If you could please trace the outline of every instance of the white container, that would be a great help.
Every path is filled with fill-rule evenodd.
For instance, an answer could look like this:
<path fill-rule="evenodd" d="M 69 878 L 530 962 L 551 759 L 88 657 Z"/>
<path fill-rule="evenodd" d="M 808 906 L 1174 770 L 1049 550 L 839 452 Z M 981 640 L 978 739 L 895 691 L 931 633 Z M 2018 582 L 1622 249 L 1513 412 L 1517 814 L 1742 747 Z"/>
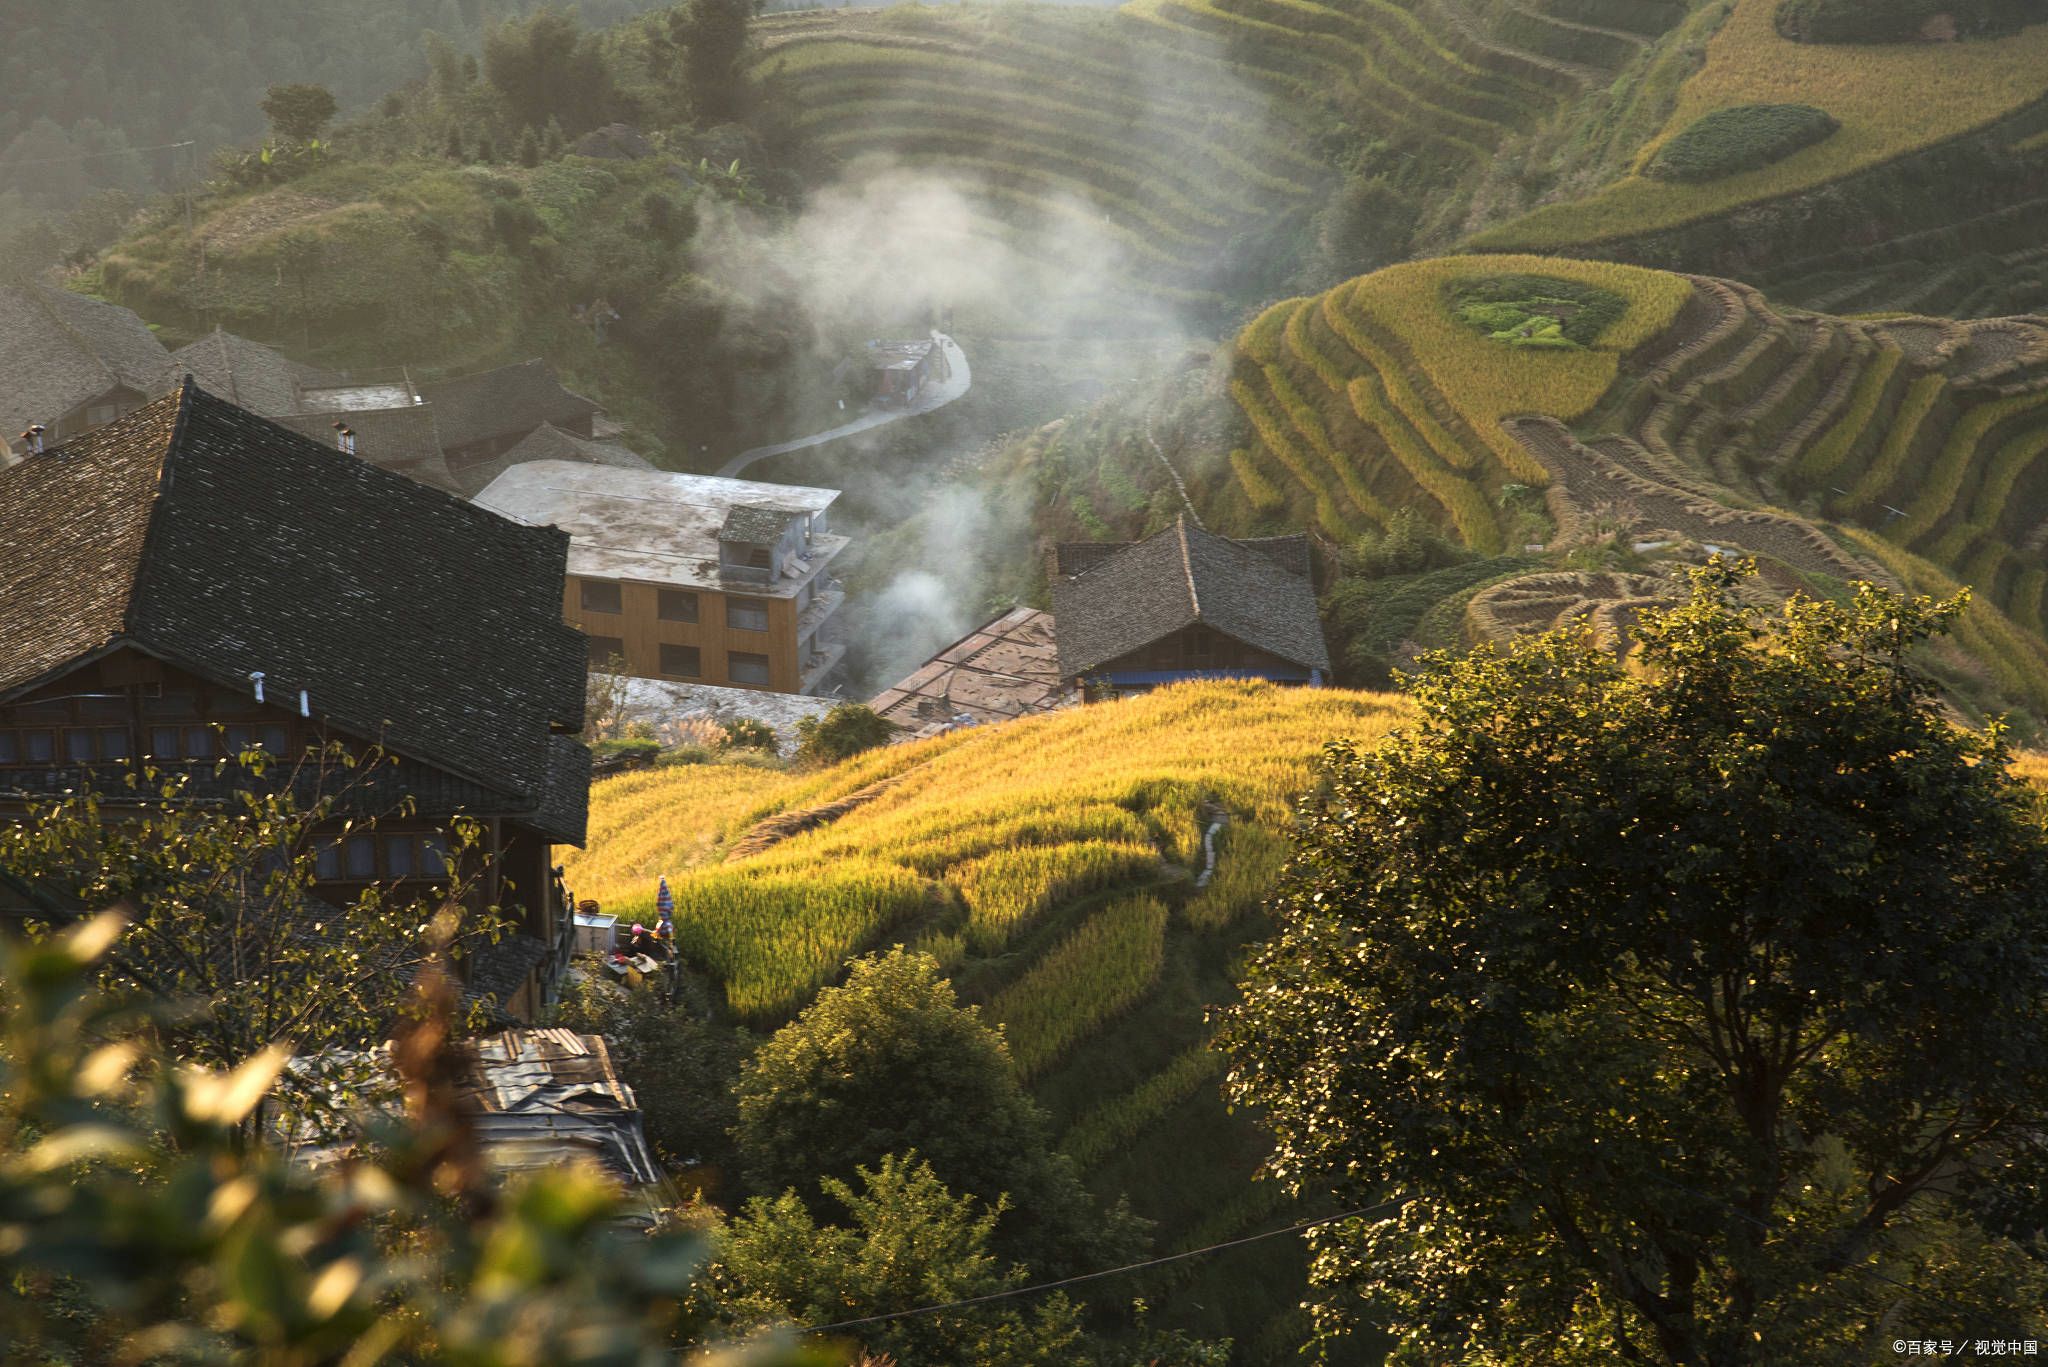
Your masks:
<path fill-rule="evenodd" d="M 575 940 L 577 951 L 607 953 L 613 949 L 616 937 L 617 918 L 612 915 L 600 913 L 595 914 L 578 911 L 575 915 Z"/>

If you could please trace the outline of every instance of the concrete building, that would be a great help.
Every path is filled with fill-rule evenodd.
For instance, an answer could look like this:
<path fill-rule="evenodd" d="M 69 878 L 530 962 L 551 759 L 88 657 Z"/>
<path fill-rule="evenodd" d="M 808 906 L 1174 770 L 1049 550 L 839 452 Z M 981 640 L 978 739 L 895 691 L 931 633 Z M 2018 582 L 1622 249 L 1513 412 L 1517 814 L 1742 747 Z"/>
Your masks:
<path fill-rule="evenodd" d="M 835 619 L 845 594 L 828 569 L 849 540 L 828 531 L 827 512 L 839 491 L 543 459 L 506 468 L 476 499 L 480 506 L 530 525 L 559 527 L 572 537 L 563 603 L 564 618 L 587 634 L 591 666 L 646 678 L 795 693 L 821 692 L 845 655 Z"/>

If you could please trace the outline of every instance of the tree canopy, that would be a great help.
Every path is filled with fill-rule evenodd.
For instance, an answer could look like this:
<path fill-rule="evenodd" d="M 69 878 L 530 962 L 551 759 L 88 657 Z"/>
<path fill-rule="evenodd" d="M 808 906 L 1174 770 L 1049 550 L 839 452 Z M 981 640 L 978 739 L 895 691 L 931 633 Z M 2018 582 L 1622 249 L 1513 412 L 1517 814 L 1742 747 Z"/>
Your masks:
<path fill-rule="evenodd" d="M 738 1120 L 734 1133 L 744 1172 L 753 1190 L 767 1195 L 796 1188 L 822 1216 L 832 1208 L 819 1199 L 821 1180 L 853 1181 L 861 1168 L 916 1150 L 950 1191 L 1010 1205 L 997 1226 L 997 1252 L 1041 1271 L 1066 1272 L 1130 1249 L 1135 1233 L 1129 1216 L 1098 1211 L 1068 1160 L 1054 1152 L 1044 1113 L 1022 1088 L 999 1035 L 959 1003 L 931 956 L 898 949 L 853 963 L 846 985 L 825 990 L 799 1018 L 762 1044 L 737 1084 Z"/>
<path fill-rule="evenodd" d="M 1911 666 L 1911 652 L 1962 608 L 1861 585 L 1850 602 L 1793 600 L 1776 612 L 1745 603 L 1735 569 L 1717 562 L 1698 574 L 1689 603 L 1642 619 L 1628 660 L 1571 631 L 1430 664 L 1414 688 L 1421 721 L 1372 752 L 1333 743 L 1301 815 L 1299 850 L 1274 904 L 1282 933 L 1259 953 L 1224 1031 L 1234 1100 L 1265 1108 L 1277 1142 L 1270 1172 L 1370 1213 L 1317 1231 L 1315 1267 L 1326 1331 L 1362 1314 L 1392 1323 L 1406 1363 L 1868 1363 L 1916 1324 L 2001 1338 L 2045 1329 L 2041 1115 L 2048 1112 L 2048 849 L 2039 800 L 2012 776 L 2000 730 L 1975 735 L 1946 721 Z"/>
<path fill-rule="evenodd" d="M 296 83 L 271 85 L 260 105 L 273 132 L 280 137 L 302 142 L 317 139 L 336 114 L 338 107 L 334 94 L 326 87 L 318 84 Z"/>

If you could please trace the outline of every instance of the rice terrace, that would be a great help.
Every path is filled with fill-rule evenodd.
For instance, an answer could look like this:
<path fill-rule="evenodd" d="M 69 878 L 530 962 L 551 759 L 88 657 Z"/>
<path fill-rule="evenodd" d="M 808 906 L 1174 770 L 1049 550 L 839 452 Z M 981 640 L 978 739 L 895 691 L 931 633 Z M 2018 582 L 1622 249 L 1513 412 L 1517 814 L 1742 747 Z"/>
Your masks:
<path fill-rule="evenodd" d="M 731 1364 L 735 1367 L 1581 1367 L 1855 1367 L 1905 1356 L 2039 1356 L 2048 1318 L 2048 0 L 211 0 L 17 0 L 0 21 L 0 1022 L 0 1358 L 12 1363 Z"/>

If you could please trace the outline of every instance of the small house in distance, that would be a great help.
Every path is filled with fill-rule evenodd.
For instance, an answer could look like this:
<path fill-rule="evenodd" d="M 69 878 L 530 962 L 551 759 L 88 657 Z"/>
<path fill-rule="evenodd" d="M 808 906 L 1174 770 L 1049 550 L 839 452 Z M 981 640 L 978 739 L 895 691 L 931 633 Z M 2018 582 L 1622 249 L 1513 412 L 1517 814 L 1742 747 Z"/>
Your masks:
<path fill-rule="evenodd" d="M 819 693 L 846 653 L 835 617 L 846 596 L 828 568 L 850 541 L 828 530 L 828 508 L 840 496 L 836 490 L 543 459 L 510 466 L 476 497 L 478 505 L 530 525 L 559 527 L 571 536 L 563 613 L 587 635 L 590 667 L 646 678 L 796 693 Z"/>
<path fill-rule="evenodd" d="M 44 445 L 52 445 L 127 415 L 161 392 L 172 371 L 171 354 L 134 312 L 39 280 L 0 286 L 0 466 L 31 449 L 22 434 L 39 425 Z"/>
<path fill-rule="evenodd" d="M 869 340 L 864 348 L 869 397 L 875 402 L 890 407 L 906 406 L 916 401 L 927 385 L 950 377 L 951 367 L 944 347 L 934 338 L 910 340 Z"/>
<path fill-rule="evenodd" d="M 288 761 L 332 741 L 359 758 L 379 747 L 387 760 L 362 787 L 299 794 L 336 797 L 343 805 L 316 831 L 314 896 L 341 907 L 372 884 L 427 898 L 448 883 L 457 817 L 481 823 L 479 859 L 471 909 L 501 905 L 517 932 L 463 963 L 468 983 L 517 1017 L 539 1010 L 566 960 L 574 930 L 551 847 L 584 840 L 591 755 L 578 738 L 585 705 L 582 639 L 559 619 L 568 538 L 550 529 L 522 526 L 293 433 L 187 383 L 129 416 L 0 470 L 0 821 L 19 820 L 33 805 L 90 785 L 110 811 L 150 795 L 125 783 L 145 763 L 198 804 L 230 801 L 257 780 L 219 762 L 256 747 Z"/>
<path fill-rule="evenodd" d="M 1060 674 L 1073 688 L 1122 694 L 1192 679 L 1257 678 L 1283 683 L 1321 685 L 1330 667 L 1311 576 L 1310 548 L 1304 535 L 1238 541 L 1209 533 L 1183 516 L 1171 527 L 1136 543 L 1067 543 L 1057 546 L 1049 569 Z"/>

